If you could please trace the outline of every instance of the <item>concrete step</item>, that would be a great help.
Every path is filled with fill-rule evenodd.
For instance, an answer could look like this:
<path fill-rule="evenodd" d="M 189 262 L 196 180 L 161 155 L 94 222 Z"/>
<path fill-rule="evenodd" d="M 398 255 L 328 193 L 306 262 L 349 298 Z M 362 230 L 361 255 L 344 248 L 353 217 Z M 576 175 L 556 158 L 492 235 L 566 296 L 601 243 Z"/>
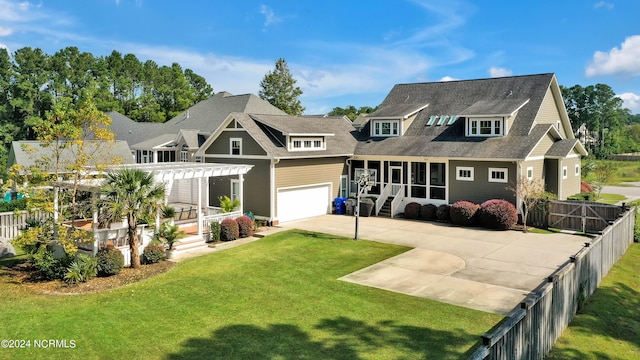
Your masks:
<path fill-rule="evenodd" d="M 173 246 L 175 250 L 179 252 L 186 251 L 208 247 L 208 245 L 203 238 L 197 237 L 192 237 L 182 240 Z"/>

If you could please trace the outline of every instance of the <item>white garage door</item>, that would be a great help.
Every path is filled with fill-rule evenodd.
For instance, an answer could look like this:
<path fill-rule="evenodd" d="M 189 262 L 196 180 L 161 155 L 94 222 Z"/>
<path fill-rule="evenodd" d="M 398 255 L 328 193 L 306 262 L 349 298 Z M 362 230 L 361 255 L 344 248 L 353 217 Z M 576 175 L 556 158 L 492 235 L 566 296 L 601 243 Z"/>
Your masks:
<path fill-rule="evenodd" d="M 322 184 L 299 188 L 278 189 L 277 194 L 277 217 L 280 222 L 290 221 L 319 215 L 326 214 L 330 211 L 330 204 L 331 184 Z"/>

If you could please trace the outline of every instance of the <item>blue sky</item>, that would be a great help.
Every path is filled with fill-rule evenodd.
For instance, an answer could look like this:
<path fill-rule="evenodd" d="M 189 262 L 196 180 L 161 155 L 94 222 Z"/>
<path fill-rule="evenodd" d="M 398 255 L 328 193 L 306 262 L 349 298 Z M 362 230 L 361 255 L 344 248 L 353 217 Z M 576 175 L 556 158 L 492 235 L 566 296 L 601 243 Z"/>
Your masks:
<path fill-rule="evenodd" d="M 507 1 L 421 0 L 374 0 L 365 2 L 340 0 L 244 0 L 240 1 L 196 0 L 0 0 L 0 45 L 12 52 L 24 46 L 39 48 L 50 54 L 71 45 L 98 56 L 110 54 L 112 50 L 134 54 L 142 61 L 151 59 L 163 66 L 175 62 L 205 77 L 216 91 L 227 91 L 235 94 L 258 93 L 260 83 L 266 72 L 271 71 L 277 58 L 285 58 L 294 77 L 305 94 L 300 98 L 308 114 L 323 114 L 338 106 L 375 106 L 381 102 L 394 84 L 556 72 L 560 84 L 566 86 L 603 83 L 611 86 L 633 113 L 640 113 L 640 0 L 600 0 L 568 1 L 540 0 Z"/>

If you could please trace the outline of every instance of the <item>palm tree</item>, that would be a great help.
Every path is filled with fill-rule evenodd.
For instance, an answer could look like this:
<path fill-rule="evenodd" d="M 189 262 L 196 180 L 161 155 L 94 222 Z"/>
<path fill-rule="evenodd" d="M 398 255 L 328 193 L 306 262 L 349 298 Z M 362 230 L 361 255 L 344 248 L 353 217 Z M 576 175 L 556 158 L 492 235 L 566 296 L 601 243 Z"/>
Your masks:
<path fill-rule="evenodd" d="M 137 169 L 125 168 L 119 171 L 107 174 L 106 181 L 102 189 L 102 193 L 105 197 L 102 203 L 105 210 L 104 215 L 107 221 L 119 221 L 126 217 L 128 225 L 128 241 L 131 253 L 131 267 L 136 268 L 140 267 L 139 242 L 137 231 L 138 218 L 151 215 L 155 216 L 163 207 L 165 196 L 165 188 L 163 184 L 155 184 L 153 175 Z"/>

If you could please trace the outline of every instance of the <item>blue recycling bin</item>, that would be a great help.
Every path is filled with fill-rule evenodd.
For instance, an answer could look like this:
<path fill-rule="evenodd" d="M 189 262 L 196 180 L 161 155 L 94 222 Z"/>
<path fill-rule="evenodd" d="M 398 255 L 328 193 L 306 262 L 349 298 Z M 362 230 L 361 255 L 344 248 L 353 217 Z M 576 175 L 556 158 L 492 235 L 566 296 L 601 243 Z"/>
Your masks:
<path fill-rule="evenodd" d="M 341 197 L 334 199 L 334 202 L 336 210 L 336 214 L 343 215 L 345 214 L 346 207 L 345 204 L 345 200 L 346 202 L 347 198 L 339 198 Z"/>

